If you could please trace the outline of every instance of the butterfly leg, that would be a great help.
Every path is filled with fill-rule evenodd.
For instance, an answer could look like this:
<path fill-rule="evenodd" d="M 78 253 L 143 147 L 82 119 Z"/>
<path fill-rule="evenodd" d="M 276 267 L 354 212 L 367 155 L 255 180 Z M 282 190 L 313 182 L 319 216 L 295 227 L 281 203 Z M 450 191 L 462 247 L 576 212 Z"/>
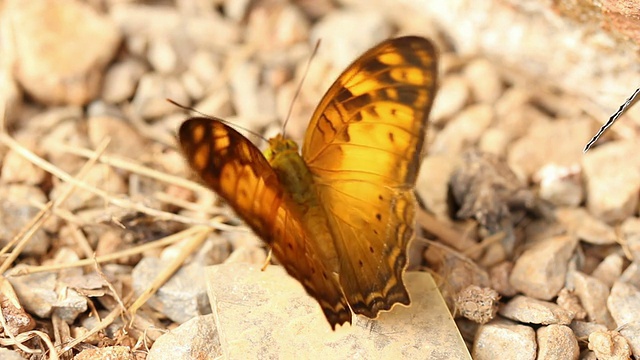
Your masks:
<path fill-rule="evenodd" d="M 272 256 L 272 248 L 269 248 L 269 251 L 266 258 L 265 262 L 262 267 L 261 270 L 261 271 L 265 271 L 268 266 L 270 263 Z"/>

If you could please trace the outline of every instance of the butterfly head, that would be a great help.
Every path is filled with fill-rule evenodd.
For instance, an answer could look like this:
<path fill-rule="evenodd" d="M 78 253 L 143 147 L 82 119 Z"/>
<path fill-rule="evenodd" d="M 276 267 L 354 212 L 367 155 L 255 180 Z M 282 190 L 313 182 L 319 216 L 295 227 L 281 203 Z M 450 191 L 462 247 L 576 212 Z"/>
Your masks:
<path fill-rule="evenodd" d="M 264 154 L 267 160 L 270 162 L 275 158 L 285 153 L 298 153 L 298 145 L 294 141 L 289 139 L 285 139 L 280 133 L 274 137 L 268 140 L 269 148 L 264 151 Z"/>

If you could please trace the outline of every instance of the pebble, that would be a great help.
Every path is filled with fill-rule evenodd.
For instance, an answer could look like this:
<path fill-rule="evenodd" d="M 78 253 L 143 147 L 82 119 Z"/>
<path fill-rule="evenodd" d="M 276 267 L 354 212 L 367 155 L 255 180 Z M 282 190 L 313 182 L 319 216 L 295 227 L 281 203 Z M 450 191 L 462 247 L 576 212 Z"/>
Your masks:
<path fill-rule="evenodd" d="M 556 296 L 564 285 L 568 262 L 573 253 L 577 243 L 577 238 L 570 236 L 557 236 L 535 244 L 525 251 L 516 261 L 510 279 L 511 284 L 518 290 L 528 296 L 538 299 L 545 300 L 549 300 Z"/>
<path fill-rule="evenodd" d="M 447 194 L 451 175 L 456 167 L 459 166 L 460 161 L 459 157 L 445 154 L 430 155 L 423 159 L 415 186 L 416 191 L 420 198 L 428 209 L 437 216 L 443 219 L 448 219 L 450 214 L 449 201 Z"/>
<path fill-rule="evenodd" d="M 494 128 L 490 128 L 485 130 L 482 135 L 478 144 L 478 147 L 481 151 L 494 154 L 502 157 L 506 157 L 508 147 L 510 144 L 510 139 L 508 134 L 503 130 Z"/>
<path fill-rule="evenodd" d="M 556 304 L 519 295 L 512 299 L 505 305 L 501 307 L 499 313 L 506 318 L 524 323 L 539 324 L 546 325 L 553 324 L 566 325 L 570 324 L 574 317 L 574 314 Z"/>
<path fill-rule="evenodd" d="M 461 315 L 477 323 L 484 324 L 488 322 L 494 318 L 498 310 L 498 300 L 500 299 L 500 295 L 494 290 L 490 288 L 481 288 L 475 285 L 471 285 L 458 293 L 455 302 L 455 307 Z"/>
<path fill-rule="evenodd" d="M 603 283 L 608 287 L 611 288 L 621 275 L 623 266 L 624 260 L 620 254 L 614 253 L 607 256 L 600 262 L 596 268 L 591 274 L 595 278 L 599 280 Z"/>
<path fill-rule="evenodd" d="M 588 348 L 594 352 L 598 360 L 618 360 L 629 359 L 632 353 L 630 347 L 625 338 L 616 331 L 595 331 L 589 335 L 589 339 Z"/>
<path fill-rule="evenodd" d="M 497 319 L 480 327 L 476 335 L 472 350 L 472 358 L 478 360 L 490 360 L 497 359 L 508 360 L 512 359 L 516 360 L 531 360 L 536 359 L 537 348 L 535 331 L 531 327 L 523 325 L 519 325 L 509 320 Z"/>
<path fill-rule="evenodd" d="M 158 118 L 176 111 L 176 106 L 166 101 L 166 99 L 170 99 L 180 104 L 187 106 L 190 104 L 189 97 L 180 80 L 171 76 L 165 76 L 154 73 L 146 73 L 141 77 L 132 102 L 133 109 L 144 119 Z"/>
<path fill-rule="evenodd" d="M 0 176 L 0 180 L 5 184 L 14 183 L 20 183 L 24 185 L 37 185 L 43 182 L 47 174 L 42 168 L 34 164 L 19 153 L 13 150 L 9 150 L 2 160 L 2 171 Z M 20 143 L 25 149 L 34 153 L 38 156 L 42 156 L 42 152 L 38 150 L 35 140 L 31 139 L 30 141 L 21 141 Z"/>
<path fill-rule="evenodd" d="M 607 327 L 601 324 L 593 322 L 577 321 L 575 320 L 569 325 L 572 330 L 577 338 L 581 340 L 586 340 L 592 332 L 597 332 L 595 331 L 603 332 L 607 331 Z"/>
<path fill-rule="evenodd" d="M 572 208 L 565 207 L 561 208 L 557 208 L 555 212 L 556 219 L 566 228 L 568 233 L 574 235 L 583 241 L 595 245 L 608 245 L 615 244 L 617 240 L 617 236 L 613 228 L 606 223 L 593 216 L 583 208 Z"/>
<path fill-rule="evenodd" d="M 509 277 L 513 268 L 513 262 L 508 261 L 504 261 L 490 268 L 489 273 L 491 280 L 491 287 L 495 290 L 501 295 L 507 297 L 511 297 L 517 294 L 517 290 L 510 284 Z"/>
<path fill-rule="evenodd" d="M 132 360 L 136 359 L 132 350 L 129 346 L 105 346 L 107 347 L 93 348 L 89 348 L 85 349 L 75 356 L 73 360 L 108 360 L 115 359 L 128 360 Z"/>
<path fill-rule="evenodd" d="M 587 188 L 587 208 L 594 216 L 608 223 L 613 223 L 622 221 L 634 215 L 638 210 L 638 193 L 640 189 L 640 160 L 628 155 L 640 152 L 640 147 L 636 141 L 615 141 L 600 146 L 587 153 L 583 158 L 582 164 Z"/>
<path fill-rule="evenodd" d="M 6 360 L 24 360 L 24 357 L 17 351 L 12 350 L 5 348 L 0 348 L 0 358 Z"/>
<path fill-rule="evenodd" d="M 574 314 L 574 320 L 584 320 L 588 314 L 586 312 L 580 303 L 579 298 L 571 291 L 564 287 L 559 293 L 556 302 L 561 307 Z"/>
<path fill-rule="evenodd" d="M 127 187 L 121 175 L 110 166 L 106 164 L 98 163 L 88 170 L 82 181 L 92 187 L 100 189 L 112 195 L 125 194 Z M 70 210 L 76 210 L 84 208 L 90 208 L 104 205 L 105 199 L 98 195 L 81 188 L 76 188 L 74 192 L 66 199 L 64 203 L 66 208 Z M 58 198 L 71 184 L 54 179 L 54 187 L 49 196 L 53 199 Z"/>
<path fill-rule="evenodd" d="M 46 318 L 50 317 L 53 307 L 57 300 L 57 295 L 55 291 L 56 281 L 56 275 L 52 273 L 38 273 L 26 275 L 17 275 L 24 266 L 19 264 L 8 271 L 6 275 L 7 279 L 13 287 L 17 295 L 21 305 L 30 313 L 41 318 Z"/>
<path fill-rule="evenodd" d="M 176 323 L 183 323 L 196 316 L 211 312 L 206 290 L 206 283 L 203 275 L 204 271 L 203 265 L 196 263 L 192 263 L 179 269 L 156 293 L 147 303 L 147 304 L 163 314 Z M 141 260 L 132 271 L 132 283 L 135 294 L 139 295 L 146 290 L 159 272 L 166 267 L 166 261 L 156 258 L 146 257 Z"/>
<path fill-rule="evenodd" d="M 623 222 L 620 226 L 620 233 L 622 237 L 622 244 L 626 244 L 626 246 L 630 253 L 633 261 L 640 262 L 640 218 L 636 217 L 629 217 L 623 221 Z M 637 284 L 640 285 L 640 282 Z"/>
<path fill-rule="evenodd" d="M 557 206 L 577 207 L 581 204 L 584 198 L 584 189 L 582 179 L 581 168 L 577 165 L 567 167 L 559 166 L 552 163 L 544 166 L 534 174 L 534 181 L 539 184 L 539 197 Z"/>
<path fill-rule="evenodd" d="M 35 321 L 21 305 L 17 295 L 11 285 L 5 277 L 0 277 L 0 289 L 2 296 L 2 300 L 0 303 L 0 308 L 3 318 L 3 329 L 6 334 L 12 337 L 17 336 L 22 333 L 34 329 L 36 325 Z"/>
<path fill-rule="evenodd" d="M 468 82 L 461 76 L 450 75 L 441 80 L 430 114 L 430 121 L 436 125 L 441 125 L 450 120 L 455 115 L 460 113 L 469 101 L 470 93 Z"/>
<path fill-rule="evenodd" d="M 636 322 L 640 323 L 640 290 L 632 285 L 621 282 L 616 282 L 611 289 L 610 295 L 607 300 L 607 306 L 618 327 L 620 327 L 626 324 Z"/>
<path fill-rule="evenodd" d="M 149 63 L 156 72 L 167 75 L 173 73 L 178 65 L 178 60 L 177 55 L 170 42 L 166 37 L 157 37 L 150 40 L 147 52 L 147 59 Z"/>
<path fill-rule="evenodd" d="M 34 201 L 43 204 L 47 203 L 47 198 L 40 188 L 26 185 L 15 184 L 0 187 L 0 243 L 4 246 L 26 227 L 41 210 L 32 204 Z M 23 255 L 32 255 L 36 256 L 43 255 L 48 251 L 51 244 L 51 237 L 45 232 L 43 228 L 39 228 L 33 234 L 22 251 Z"/>
<path fill-rule="evenodd" d="M 510 166 L 521 178 L 529 179 L 546 165 L 551 164 L 562 167 L 573 167 L 579 164 L 583 157 L 582 150 L 584 139 L 591 138 L 591 130 L 585 126 L 582 118 L 572 120 L 542 121 L 532 124 L 530 130 L 520 139 L 514 142 L 508 155 L 507 160 Z"/>
<path fill-rule="evenodd" d="M 106 153 L 132 158 L 138 157 L 147 151 L 147 139 L 142 136 L 132 125 L 123 119 L 108 115 L 90 116 L 87 120 L 87 134 L 91 145 L 94 149 L 106 139 L 110 140 L 107 148 Z"/>
<path fill-rule="evenodd" d="M 380 12 L 367 10 L 363 9 L 347 9 L 343 11 L 333 12 L 318 21 L 313 27 L 308 41 L 313 45 L 321 38 L 322 44 L 318 51 L 317 57 L 326 61 L 339 71 L 343 70 L 357 57 L 372 46 L 389 37 L 392 33 L 391 25 Z"/>
<path fill-rule="evenodd" d="M 576 360 L 579 358 L 580 350 L 578 342 L 574 334 L 570 328 L 564 325 L 558 325 L 552 324 L 552 325 L 540 327 L 536 332 L 536 336 L 538 348 L 537 360 L 560 360 L 564 359 L 569 360 Z"/>
<path fill-rule="evenodd" d="M 147 360 L 177 360 L 204 359 L 212 359 L 224 356 L 222 351 L 218 331 L 215 326 L 217 322 L 214 314 L 197 316 L 187 321 L 176 328 L 160 336 L 153 344 L 146 357 Z"/>
<path fill-rule="evenodd" d="M 640 288 L 640 267 L 637 262 L 632 262 L 624 271 L 618 280 L 621 282 L 629 283 L 637 288 Z"/>
<path fill-rule="evenodd" d="M 606 302 L 609 295 L 609 290 L 607 286 L 599 280 L 595 278 L 575 270 L 570 275 L 575 286 L 575 293 L 581 301 L 583 307 L 586 311 L 588 315 L 588 320 L 596 322 L 604 325 L 611 329 L 615 328 L 613 319 L 607 309 Z"/>
<path fill-rule="evenodd" d="M 640 290 L 632 285 L 621 282 L 616 282 L 611 289 L 610 295 L 607 301 L 607 306 L 618 327 L 619 332 L 624 336 L 631 347 L 636 357 L 640 354 Z"/>
<path fill-rule="evenodd" d="M 466 65 L 463 71 L 463 75 L 468 81 L 468 83 L 472 97 L 477 103 L 494 104 L 503 93 L 503 86 L 501 77 L 495 66 L 486 58 L 480 58 L 472 61 Z"/>
<path fill-rule="evenodd" d="M 486 129 L 491 125 L 494 117 L 494 113 L 491 105 L 472 105 L 457 113 L 447 124 L 445 128 L 440 132 L 429 148 L 429 154 L 460 154 L 463 150 L 468 148 L 477 143 Z"/>
<path fill-rule="evenodd" d="M 26 92 L 42 103 L 51 105 L 58 104 L 67 104 L 82 105 L 87 103 L 97 95 L 100 90 L 104 69 L 114 56 L 120 41 L 120 35 L 115 25 L 106 17 L 96 12 L 90 5 L 74 0 L 37 0 L 26 2 L 14 0 L 7 2 L 4 7 L 6 20 L 20 25 L 20 30 L 12 33 L 18 63 L 15 67 L 15 76 Z"/>
<path fill-rule="evenodd" d="M 136 90 L 138 83 L 143 75 L 147 70 L 145 64 L 138 60 L 134 59 L 126 59 L 112 65 L 107 69 L 101 91 L 101 99 L 108 103 L 112 104 L 119 103 L 132 98 Z"/>

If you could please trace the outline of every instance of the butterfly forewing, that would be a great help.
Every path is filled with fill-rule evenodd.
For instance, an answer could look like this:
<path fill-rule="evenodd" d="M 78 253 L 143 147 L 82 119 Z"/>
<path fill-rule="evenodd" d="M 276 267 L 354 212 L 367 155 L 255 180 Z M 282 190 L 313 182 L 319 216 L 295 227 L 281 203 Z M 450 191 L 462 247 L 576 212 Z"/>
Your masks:
<path fill-rule="evenodd" d="M 325 266 L 313 241 L 309 239 L 295 212 L 296 206 L 291 200 L 268 162 L 258 148 L 238 132 L 217 120 L 197 117 L 189 119 L 182 124 L 179 131 L 179 141 L 186 158 L 190 165 L 205 183 L 223 197 L 236 212 L 272 249 L 274 254 L 281 262 L 290 275 L 299 280 L 309 294 L 318 300 L 325 315 L 334 328 L 336 324 L 351 322 L 351 313 L 341 291 L 340 286 L 332 271 Z"/>
<path fill-rule="evenodd" d="M 428 116 L 435 93 L 437 71 L 435 50 L 428 40 L 417 37 L 405 37 L 386 41 L 368 51 L 347 68 L 327 92 L 311 119 L 305 138 L 302 155 L 314 177 L 321 203 L 324 207 L 340 261 L 340 283 L 353 311 L 374 318 L 380 310 L 388 310 L 396 303 L 409 304 L 409 298 L 402 280 L 402 274 L 406 264 L 406 247 L 413 235 L 415 204 L 413 189 L 418 171 Z"/>

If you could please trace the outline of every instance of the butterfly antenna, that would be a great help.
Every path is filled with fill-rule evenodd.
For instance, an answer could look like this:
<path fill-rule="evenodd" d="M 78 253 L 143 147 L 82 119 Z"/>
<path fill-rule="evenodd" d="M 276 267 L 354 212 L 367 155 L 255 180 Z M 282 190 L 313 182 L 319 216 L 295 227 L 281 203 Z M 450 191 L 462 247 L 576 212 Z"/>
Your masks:
<path fill-rule="evenodd" d="M 192 107 L 186 106 L 178 103 L 171 99 L 165 99 L 170 103 L 186 111 L 193 112 L 203 117 L 221 122 L 231 127 L 243 130 L 267 142 L 269 141 L 265 137 L 258 133 L 251 130 L 225 120 L 212 116 L 203 113 Z"/>
<path fill-rule="evenodd" d="M 634 91 L 634 92 L 619 108 L 598 131 L 586 145 L 584 149 L 583 148 L 583 153 L 586 153 L 599 138 L 608 128 L 612 126 L 615 121 L 630 107 L 640 100 L 637 95 L 640 94 L 640 87 Z"/>
<path fill-rule="evenodd" d="M 286 126 L 290 118 L 292 111 L 294 105 L 300 93 L 302 88 L 302 84 L 303 84 L 308 74 L 310 66 L 314 57 L 315 57 L 319 48 L 321 40 L 319 38 L 316 43 L 312 53 L 309 58 L 302 78 L 298 85 L 298 86 L 289 107 L 288 112 L 282 127 L 282 133 L 284 137 Z"/>

